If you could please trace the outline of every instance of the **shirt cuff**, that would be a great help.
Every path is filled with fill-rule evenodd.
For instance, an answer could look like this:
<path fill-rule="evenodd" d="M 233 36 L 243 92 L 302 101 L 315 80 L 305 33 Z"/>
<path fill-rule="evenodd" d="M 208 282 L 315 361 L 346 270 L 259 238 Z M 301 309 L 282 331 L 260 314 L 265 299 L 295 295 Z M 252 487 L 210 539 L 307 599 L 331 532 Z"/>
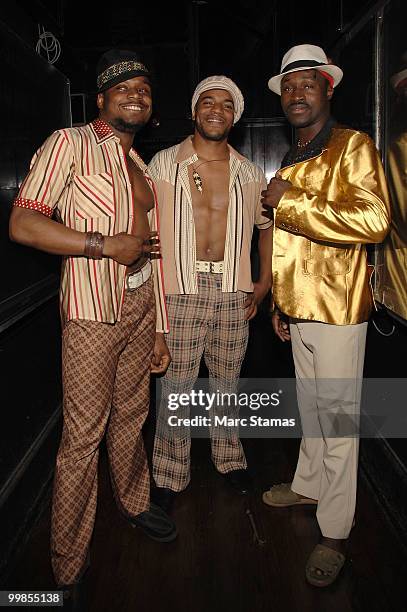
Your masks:
<path fill-rule="evenodd" d="M 33 210 L 37 211 L 48 217 L 52 217 L 53 209 L 49 207 L 41 202 L 21 197 L 17 197 L 14 201 L 13 205 L 16 206 Z"/>

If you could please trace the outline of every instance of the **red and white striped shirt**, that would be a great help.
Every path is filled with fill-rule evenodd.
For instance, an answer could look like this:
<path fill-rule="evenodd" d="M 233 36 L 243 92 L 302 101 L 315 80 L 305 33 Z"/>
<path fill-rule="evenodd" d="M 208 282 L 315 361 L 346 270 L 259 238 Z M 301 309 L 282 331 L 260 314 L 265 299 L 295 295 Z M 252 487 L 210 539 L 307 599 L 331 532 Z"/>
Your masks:
<path fill-rule="evenodd" d="M 85 126 L 58 130 L 51 135 L 33 157 L 29 173 L 23 183 L 14 205 L 35 210 L 51 218 L 55 211 L 64 225 L 81 232 L 96 231 L 108 236 L 122 232 L 131 233 L 134 214 L 133 195 L 123 147 L 106 122 L 99 119 Z M 68 256 L 63 258 L 60 296 L 62 320 L 83 319 L 111 323 L 119 321 L 124 296 L 126 267 L 109 258 L 98 260 Z M 157 311 L 157 331 L 168 331 L 161 260 L 153 260 L 154 282 Z M 153 182 L 146 172 L 146 165 L 132 148 L 129 153 L 132 159 L 142 170 L 154 194 L 155 207 L 149 214 L 150 229 L 159 231 L 158 212 Z"/>

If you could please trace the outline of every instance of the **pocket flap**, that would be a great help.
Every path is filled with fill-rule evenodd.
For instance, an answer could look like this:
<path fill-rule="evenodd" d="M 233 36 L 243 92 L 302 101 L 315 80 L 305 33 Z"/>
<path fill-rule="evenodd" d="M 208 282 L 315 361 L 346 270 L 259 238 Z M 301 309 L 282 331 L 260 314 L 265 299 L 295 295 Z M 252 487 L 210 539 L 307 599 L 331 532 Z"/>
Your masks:
<path fill-rule="evenodd" d="M 338 258 L 332 257 L 334 258 L 314 259 L 310 259 L 304 260 L 304 273 L 316 276 L 339 275 L 346 275 L 350 270 L 350 259 Z"/>

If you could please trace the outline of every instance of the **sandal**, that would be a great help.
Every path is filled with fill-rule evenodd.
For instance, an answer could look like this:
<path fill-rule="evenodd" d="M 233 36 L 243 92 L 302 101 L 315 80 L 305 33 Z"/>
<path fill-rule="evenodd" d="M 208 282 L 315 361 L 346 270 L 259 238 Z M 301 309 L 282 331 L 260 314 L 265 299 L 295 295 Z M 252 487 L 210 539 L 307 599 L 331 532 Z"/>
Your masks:
<path fill-rule="evenodd" d="M 287 507 L 297 505 L 316 505 L 318 504 L 317 500 L 302 497 L 291 489 L 291 483 L 283 483 L 281 484 L 272 486 L 270 490 L 263 493 L 262 499 L 265 504 L 275 507 Z"/>
<path fill-rule="evenodd" d="M 309 558 L 306 565 L 306 579 L 311 585 L 319 587 L 325 587 L 331 585 L 337 578 L 345 562 L 345 556 L 341 553 L 333 549 L 319 543 L 314 549 Z"/>

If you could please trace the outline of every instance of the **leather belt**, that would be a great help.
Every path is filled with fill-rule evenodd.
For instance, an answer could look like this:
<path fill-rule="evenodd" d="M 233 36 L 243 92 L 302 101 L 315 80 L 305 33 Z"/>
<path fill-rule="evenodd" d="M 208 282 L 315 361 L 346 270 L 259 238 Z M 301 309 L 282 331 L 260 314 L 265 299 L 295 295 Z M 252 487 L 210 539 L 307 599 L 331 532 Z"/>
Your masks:
<path fill-rule="evenodd" d="M 131 273 L 126 276 L 125 282 L 126 286 L 126 290 L 132 291 L 138 288 L 146 282 L 150 277 L 152 272 L 152 268 L 151 261 L 147 261 L 145 265 L 139 270 L 135 272 Z"/>
<path fill-rule="evenodd" d="M 197 260 L 196 263 L 196 271 L 199 272 L 207 272 L 221 274 L 223 273 L 223 269 L 224 263 L 223 261 L 218 261 L 214 262 L 210 261 L 203 261 Z"/>

